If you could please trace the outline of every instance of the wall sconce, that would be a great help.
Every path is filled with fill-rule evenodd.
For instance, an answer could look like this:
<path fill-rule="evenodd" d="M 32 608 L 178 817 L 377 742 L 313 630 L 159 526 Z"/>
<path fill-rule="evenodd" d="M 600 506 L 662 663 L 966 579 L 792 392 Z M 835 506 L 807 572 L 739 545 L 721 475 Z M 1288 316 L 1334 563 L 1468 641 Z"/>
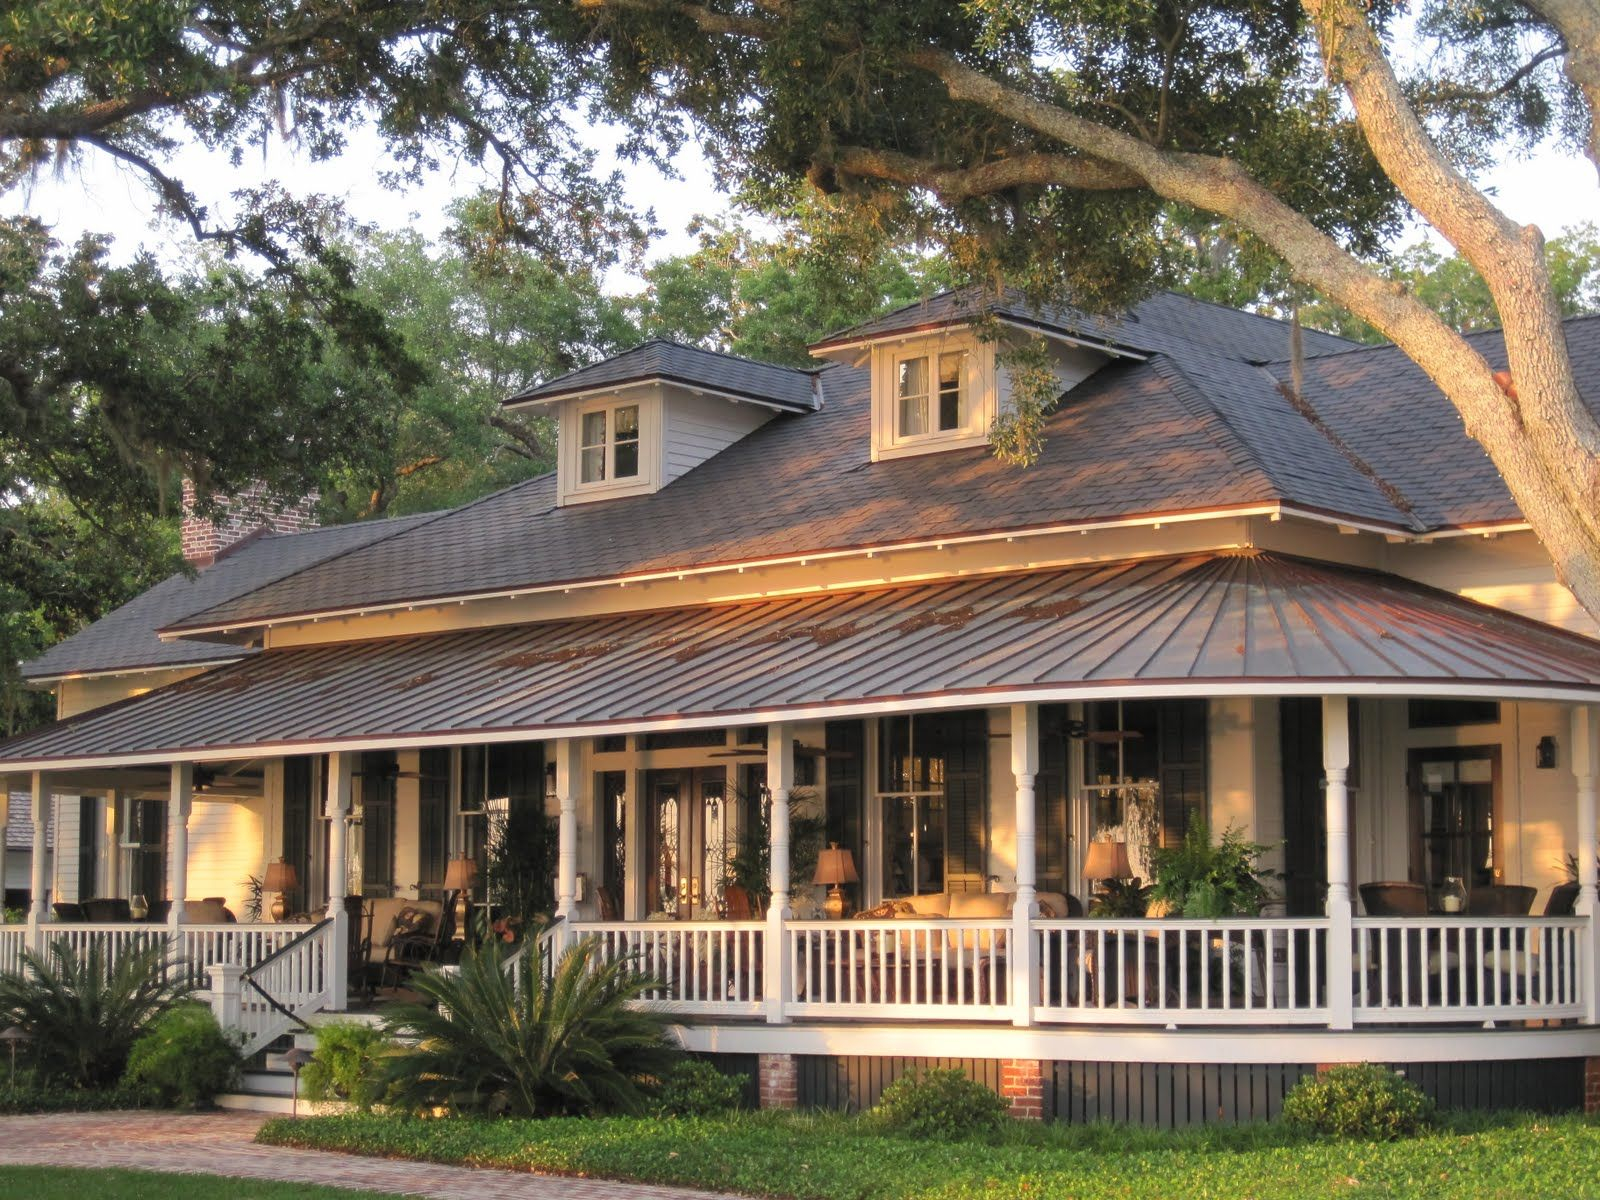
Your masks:
<path fill-rule="evenodd" d="M 1554 769 L 1557 765 L 1557 742 L 1554 736 L 1546 735 L 1539 740 L 1536 749 L 1536 769 Z"/>

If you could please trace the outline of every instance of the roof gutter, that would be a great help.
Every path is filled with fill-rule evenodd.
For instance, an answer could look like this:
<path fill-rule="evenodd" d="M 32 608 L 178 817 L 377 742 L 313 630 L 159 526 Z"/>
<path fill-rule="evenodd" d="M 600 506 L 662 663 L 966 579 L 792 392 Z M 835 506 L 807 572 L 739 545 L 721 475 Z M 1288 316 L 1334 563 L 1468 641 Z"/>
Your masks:
<path fill-rule="evenodd" d="M 541 406 L 599 395 L 606 395 L 639 388 L 664 384 L 682 388 L 693 393 L 718 397 L 736 403 L 747 403 L 781 412 L 795 413 L 813 410 L 750 393 L 737 392 L 711 387 L 701 383 L 665 374 L 654 374 L 602 385 L 559 392 L 508 398 L 500 403 L 503 409 L 511 409 Z"/>

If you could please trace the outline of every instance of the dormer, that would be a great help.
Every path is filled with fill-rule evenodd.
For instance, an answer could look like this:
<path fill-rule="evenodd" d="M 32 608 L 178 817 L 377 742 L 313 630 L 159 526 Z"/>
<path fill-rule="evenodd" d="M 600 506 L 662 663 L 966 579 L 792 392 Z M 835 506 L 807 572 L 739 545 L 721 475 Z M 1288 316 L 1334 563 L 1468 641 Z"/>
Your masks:
<path fill-rule="evenodd" d="M 1012 379 L 1002 357 L 1007 346 L 1035 336 L 1045 337 L 1060 394 L 1066 392 L 1114 357 L 1143 358 L 1142 354 L 1099 338 L 1082 336 L 1055 313 L 1051 319 L 1019 316 L 1015 300 L 972 291 L 944 293 L 828 338 L 810 348 L 815 357 L 871 370 L 871 459 L 877 461 L 986 445 L 993 422 L 1012 404 Z M 980 336 L 980 325 L 993 320 Z"/>
<path fill-rule="evenodd" d="M 566 505 L 654 493 L 781 413 L 813 412 L 821 405 L 813 373 L 658 339 L 525 391 L 505 402 L 507 409 L 542 409 L 554 417 L 558 429 L 557 504 Z"/>

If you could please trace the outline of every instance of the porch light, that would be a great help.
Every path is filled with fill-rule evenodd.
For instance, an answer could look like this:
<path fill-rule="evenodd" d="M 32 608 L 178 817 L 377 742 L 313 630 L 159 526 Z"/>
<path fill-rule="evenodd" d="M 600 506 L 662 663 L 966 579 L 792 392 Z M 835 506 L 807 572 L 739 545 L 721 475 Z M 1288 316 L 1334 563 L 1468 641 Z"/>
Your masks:
<path fill-rule="evenodd" d="M 1088 848 L 1082 873 L 1085 880 L 1132 879 L 1133 875 L 1125 841 L 1093 841 Z"/>
<path fill-rule="evenodd" d="M 819 852 L 817 866 L 813 881 L 814 885 L 829 886 L 830 890 L 824 904 L 824 911 L 829 919 L 842 919 L 846 909 L 846 900 L 840 885 L 859 881 L 851 850 L 847 848 L 841 849 L 837 843 L 831 843 L 829 848 Z"/>
<path fill-rule="evenodd" d="M 454 940 L 459 942 L 465 939 L 469 908 L 469 895 L 478 875 L 476 859 L 464 855 L 448 860 L 443 886 L 446 892 L 456 892 L 454 913 L 455 921 Z"/>
<path fill-rule="evenodd" d="M 298 889 L 299 883 L 295 866 L 287 862 L 286 858 L 281 858 L 268 864 L 262 887 L 263 891 L 277 893 L 270 911 L 273 922 L 279 923 L 284 920 L 286 908 L 285 893 Z"/>

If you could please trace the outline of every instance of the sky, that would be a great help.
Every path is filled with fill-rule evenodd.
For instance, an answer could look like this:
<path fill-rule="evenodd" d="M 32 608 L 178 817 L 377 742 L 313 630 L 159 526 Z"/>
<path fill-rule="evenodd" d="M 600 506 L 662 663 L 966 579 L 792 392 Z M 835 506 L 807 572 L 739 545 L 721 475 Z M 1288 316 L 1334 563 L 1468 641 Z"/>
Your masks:
<path fill-rule="evenodd" d="M 340 197 L 353 217 L 389 228 L 414 228 L 431 237 L 442 231 L 451 199 L 497 184 L 494 176 L 468 161 L 448 164 L 408 191 L 396 193 L 380 181 L 383 171 L 394 166 L 371 131 L 356 131 L 341 158 L 320 163 L 277 140 L 234 169 L 223 156 L 189 146 L 168 165 L 206 203 L 223 212 L 233 191 L 277 180 L 296 193 Z M 53 228 L 59 241 L 71 242 L 84 232 L 110 233 L 114 239 L 113 257 L 125 260 L 143 246 L 166 258 L 187 245 L 188 228 L 158 217 L 142 175 L 92 151 L 81 164 L 0 195 L 0 213 L 31 213 Z M 1600 220 L 1600 181 L 1591 162 L 1575 153 L 1549 147 L 1530 157 L 1504 162 L 1482 180 L 1502 209 L 1517 222 L 1538 224 L 1549 238 L 1578 223 Z M 650 261 L 692 250 L 696 242 L 687 229 L 694 217 L 729 212 L 728 199 L 718 193 L 706 163 L 692 152 L 675 164 L 681 178 L 668 179 L 648 164 L 622 164 L 630 200 L 640 209 L 653 208 L 662 234 L 650 246 Z M 605 277 L 608 291 L 637 291 L 640 279 L 628 267 L 617 267 Z M 1432 231 L 1420 226 L 1399 240 L 1404 245 L 1432 236 Z"/>

